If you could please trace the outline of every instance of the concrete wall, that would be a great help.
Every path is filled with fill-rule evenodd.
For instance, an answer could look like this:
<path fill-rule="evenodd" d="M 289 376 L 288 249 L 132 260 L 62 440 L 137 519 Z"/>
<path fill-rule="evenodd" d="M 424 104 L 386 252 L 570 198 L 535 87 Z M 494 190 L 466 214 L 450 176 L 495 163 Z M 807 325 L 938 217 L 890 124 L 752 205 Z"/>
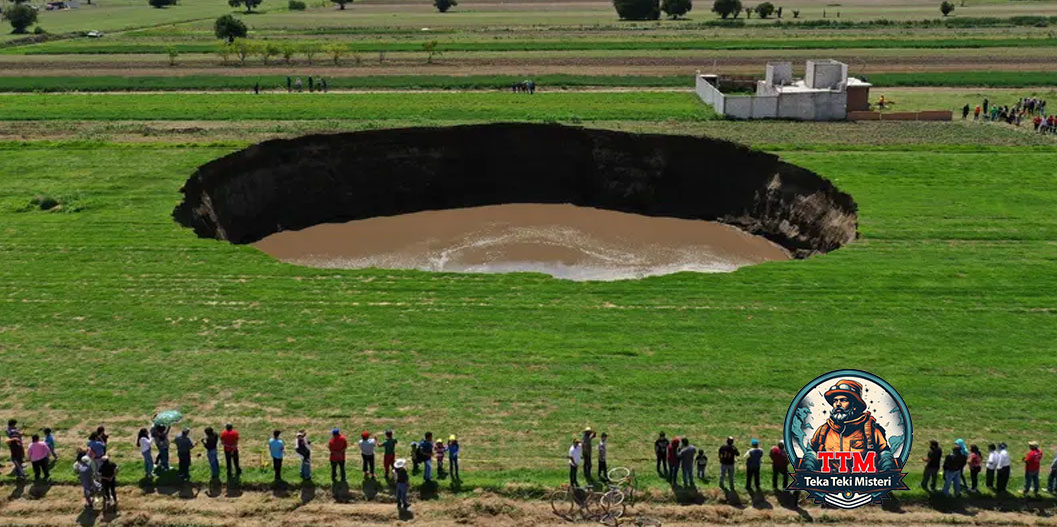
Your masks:
<path fill-rule="evenodd" d="M 725 96 L 718 88 L 709 82 L 703 74 L 696 77 L 696 83 L 695 90 L 699 97 L 707 104 L 711 105 L 717 114 L 724 115 Z"/>
<path fill-rule="evenodd" d="M 768 85 L 785 85 L 793 83 L 793 68 L 791 62 L 769 62 L 766 67 L 766 71 L 765 80 Z"/>
<path fill-rule="evenodd" d="M 808 87 L 818 89 L 838 89 L 847 82 L 847 65 L 833 60 L 826 61 L 807 61 L 806 66 L 805 82 Z"/>
<path fill-rule="evenodd" d="M 807 120 L 842 120 L 846 118 L 846 111 L 847 95 L 843 92 L 814 92 L 812 93 L 784 93 L 778 99 L 777 116 L 784 119 Z"/>
<path fill-rule="evenodd" d="M 705 76 L 697 75 L 696 92 L 702 100 L 713 107 L 717 114 L 737 119 L 766 119 L 777 118 L 799 120 L 842 120 L 846 118 L 847 92 L 832 91 L 805 93 L 785 93 L 779 94 L 775 92 L 761 93 L 759 89 L 756 96 L 737 95 L 733 96 L 723 94 L 719 89 L 706 80 Z"/>

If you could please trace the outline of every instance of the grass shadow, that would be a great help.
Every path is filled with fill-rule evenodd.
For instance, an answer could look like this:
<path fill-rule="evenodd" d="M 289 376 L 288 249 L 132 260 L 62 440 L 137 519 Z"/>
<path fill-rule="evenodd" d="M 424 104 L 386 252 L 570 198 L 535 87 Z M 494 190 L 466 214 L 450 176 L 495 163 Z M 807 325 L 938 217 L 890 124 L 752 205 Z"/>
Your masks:
<path fill-rule="evenodd" d="M 219 497 L 222 493 L 222 486 L 221 482 L 218 478 L 214 478 L 209 481 L 206 493 L 207 496 L 213 498 Z"/>
<path fill-rule="evenodd" d="M 35 481 L 30 488 L 28 494 L 30 499 L 41 499 L 45 497 L 51 488 L 52 485 L 50 481 L 46 480 Z"/>
<path fill-rule="evenodd" d="M 763 492 L 756 490 L 758 491 L 749 491 L 750 497 L 752 504 L 753 508 L 760 510 L 771 510 L 774 508 L 771 504 L 766 498 Z"/>
<path fill-rule="evenodd" d="M 85 527 L 89 527 L 95 525 L 98 515 L 94 508 L 82 507 L 82 510 L 75 520 L 78 525 Z"/>
<path fill-rule="evenodd" d="M 340 503 L 346 503 L 350 502 L 352 498 L 350 493 L 348 483 L 344 482 L 335 482 L 332 486 L 332 495 L 335 502 Z"/>
<path fill-rule="evenodd" d="M 429 500 L 436 499 L 438 496 L 439 485 L 434 479 L 429 481 L 424 481 L 419 487 L 419 495 L 421 500 Z"/>
<path fill-rule="evenodd" d="M 272 483 L 271 487 L 272 489 L 272 495 L 277 498 L 286 498 L 290 496 L 290 486 L 287 482 L 283 480 L 279 480 Z"/>
<path fill-rule="evenodd" d="M 316 491 L 316 487 L 315 483 L 311 480 L 306 480 L 302 482 L 300 496 L 300 500 L 302 504 L 307 504 L 315 499 Z"/>
<path fill-rule="evenodd" d="M 365 478 L 362 483 L 362 491 L 365 497 L 369 501 L 373 501 L 379 492 L 381 487 L 377 480 L 373 478 Z"/>
<path fill-rule="evenodd" d="M 236 498 L 242 496 L 243 493 L 242 488 L 241 479 L 238 475 L 233 478 L 228 478 L 225 496 L 229 498 Z"/>
<path fill-rule="evenodd" d="M 15 500 L 20 498 L 23 496 L 27 484 L 25 479 L 19 479 L 15 481 L 13 489 L 11 493 L 8 497 L 9 500 Z"/>
<path fill-rule="evenodd" d="M 676 502 L 682 505 L 700 505 L 705 503 L 705 496 L 699 492 L 696 487 L 683 487 L 673 486 L 672 489 Z"/>

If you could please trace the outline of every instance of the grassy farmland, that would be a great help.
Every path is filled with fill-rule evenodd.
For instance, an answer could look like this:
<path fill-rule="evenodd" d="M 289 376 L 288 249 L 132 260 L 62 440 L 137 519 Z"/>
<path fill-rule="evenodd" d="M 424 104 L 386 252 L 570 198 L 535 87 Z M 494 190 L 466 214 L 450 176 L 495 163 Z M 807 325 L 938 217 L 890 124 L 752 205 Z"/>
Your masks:
<path fill-rule="evenodd" d="M 726 435 L 774 442 L 792 394 L 814 376 L 836 368 L 861 368 L 888 379 L 908 402 L 917 431 L 905 501 L 944 509 L 917 488 L 928 439 L 1010 443 L 1015 487 L 1022 483 L 1018 460 L 1030 439 L 1041 441 L 1048 465 L 1056 446 L 1053 383 L 1057 376 L 1056 140 L 998 123 L 816 123 L 723 121 L 688 91 L 695 69 L 761 75 L 766 60 L 796 60 L 833 56 L 870 79 L 898 110 L 953 109 L 988 98 L 998 105 L 1031 95 L 1057 101 L 1056 2 L 969 1 L 944 21 L 931 3 L 804 0 L 781 20 L 721 22 L 701 4 L 684 20 L 619 22 L 608 2 L 468 2 L 442 16 L 418 2 L 358 1 L 343 11 L 315 2 L 303 13 L 287 11 L 285 2 L 266 0 L 259 14 L 239 15 L 250 27 L 252 40 L 295 44 L 338 43 L 348 51 L 336 62 L 324 57 L 221 59 L 211 32 L 213 18 L 234 11 L 222 2 L 192 0 L 158 11 L 141 2 L 93 0 L 94 7 L 41 13 L 40 25 L 57 36 L 51 42 L 7 42 L 0 50 L 0 395 L 0 418 L 17 417 L 28 431 L 56 427 L 62 461 L 55 480 L 73 484 L 66 462 L 91 428 L 107 425 L 124 483 L 135 484 L 141 469 L 131 439 L 157 409 L 179 408 L 199 438 L 203 427 L 235 421 L 245 437 L 246 484 L 269 482 L 263 441 L 277 425 L 291 444 L 295 429 L 307 428 L 317 443 L 316 479 L 328 482 L 322 451 L 326 430 L 395 429 L 404 446 L 425 431 L 461 436 L 465 486 L 444 488 L 443 496 L 477 497 L 476 488 L 514 498 L 535 497 L 565 481 L 564 451 L 574 432 L 586 425 L 611 433 L 610 465 L 633 465 L 662 502 L 668 498 L 662 481 L 649 476 L 655 432 L 689 436 L 712 454 Z M 170 219 L 182 184 L 197 166 L 261 140 L 313 133 L 501 121 L 551 122 L 633 131 L 715 136 L 747 143 L 826 176 L 858 202 L 860 239 L 838 251 L 801 261 L 774 262 L 716 275 L 685 273 L 637 281 L 575 284 L 535 274 L 479 275 L 372 270 L 318 270 L 279 263 L 251 247 L 200 239 Z M 76 499 L 63 487 L 36 501 L 17 493 L 7 465 L 0 479 L 0 525 L 70 523 Z M 163 503 L 171 524 L 227 525 L 203 497 Z M 285 94 L 287 76 L 324 75 L 337 94 Z M 534 78 L 542 91 L 531 97 L 504 93 L 511 82 Z M 421 44 L 435 39 L 444 53 L 428 63 Z M 109 32 L 98 41 L 64 33 L 93 29 Z M 1007 517 L 980 515 L 980 524 L 1019 523 Z M 195 459 L 194 480 L 207 479 L 205 459 Z M 45 196 L 60 204 L 47 212 L 34 204 Z M 252 501 L 235 515 L 252 518 L 259 504 Z M 285 475 L 296 481 L 296 462 L 290 460 Z M 1044 16 L 1029 24 L 1012 16 Z M 1052 508 L 1052 500 L 1022 506 Z M 267 93 L 248 94 L 257 81 Z"/>

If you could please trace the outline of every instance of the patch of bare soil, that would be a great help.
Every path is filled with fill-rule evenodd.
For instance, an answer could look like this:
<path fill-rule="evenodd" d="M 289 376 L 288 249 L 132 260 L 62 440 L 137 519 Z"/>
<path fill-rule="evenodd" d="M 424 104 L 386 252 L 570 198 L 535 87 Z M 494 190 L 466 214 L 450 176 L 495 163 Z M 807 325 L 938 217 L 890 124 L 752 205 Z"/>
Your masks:
<path fill-rule="evenodd" d="M 563 526 L 573 524 L 555 515 L 543 500 L 517 500 L 476 491 L 463 496 L 437 498 L 413 488 L 410 513 L 399 514 L 391 491 L 385 483 L 365 494 L 359 484 L 350 490 L 318 487 L 267 489 L 237 489 L 218 484 L 163 488 L 128 486 L 119 488 L 119 510 L 103 513 L 99 504 L 92 510 L 83 508 L 79 486 L 14 486 L 9 484 L 0 487 L 0 526 L 96 525 L 103 526 L 214 526 L 218 527 L 399 525 L 408 524 L 439 526 Z M 747 524 L 762 526 L 799 524 L 811 522 L 860 527 L 864 525 L 897 526 L 967 524 L 979 526 L 1055 526 L 1052 500 L 999 512 L 999 507 L 950 506 L 946 507 L 925 505 L 869 507 L 851 511 L 824 509 L 811 505 L 761 497 L 755 501 L 729 504 L 681 505 L 670 503 L 640 503 L 628 508 L 621 525 L 636 525 L 636 520 L 672 527 Z M 601 525 L 588 519 L 574 522 L 583 525 Z"/>

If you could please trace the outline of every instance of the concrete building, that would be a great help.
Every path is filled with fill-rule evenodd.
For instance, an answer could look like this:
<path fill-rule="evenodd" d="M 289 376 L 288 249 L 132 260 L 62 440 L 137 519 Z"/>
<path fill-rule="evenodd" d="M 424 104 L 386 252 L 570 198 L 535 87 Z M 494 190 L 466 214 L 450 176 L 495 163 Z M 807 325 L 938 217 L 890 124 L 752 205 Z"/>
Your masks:
<path fill-rule="evenodd" d="M 805 79 L 794 80 L 791 62 L 768 63 L 764 80 L 756 82 L 754 95 L 723 93 L 724 79 L 716 74 L 698 74 L 696 80 L 696 92 L 704 102 L 711 105 L 718 114 L 739 119 L 766 119 L 771 118 L 821 121 L 846 119 L 849 111 L 869 110 L 869 89 L 871 85 L 858 79 L 848 77 L 846 64 L 832 60 L 815 60 L 806 62 Z"/>

